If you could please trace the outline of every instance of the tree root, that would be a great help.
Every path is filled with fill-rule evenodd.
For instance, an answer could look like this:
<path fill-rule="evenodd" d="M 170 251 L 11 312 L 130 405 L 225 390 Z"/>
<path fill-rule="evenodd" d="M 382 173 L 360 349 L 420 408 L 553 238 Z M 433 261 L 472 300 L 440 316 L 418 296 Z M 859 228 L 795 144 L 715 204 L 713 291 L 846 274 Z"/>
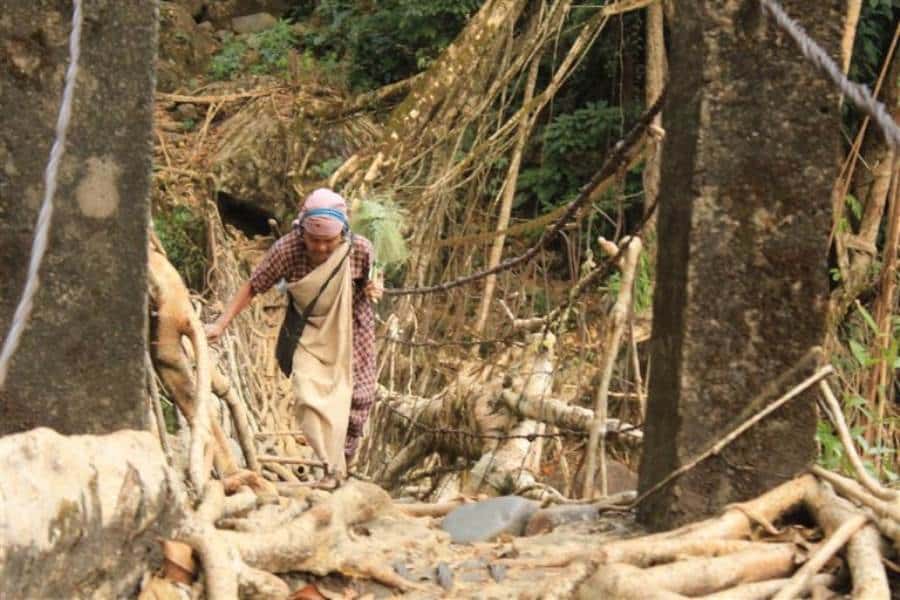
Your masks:
<path fill-rule="evenodd" d="M 323 575 L 333 572 L 368 576 L 398 589 L 412 589 L 419 586 L 400 577 L 372 562 L 364 545 L 353 540 L 348 530 L 353 525 L 367 521 L 391 509 L 392 503 L 387 493 L 372 484 L 353 482 L 345 484 L 325 501 L 312 507 L 293 519 L 296 513 L 289 509 L 286 522 L 270 528 L 247 531 L 229 531 L 216 528 L 214 523 L 231 512 L 246 510 L 255 506 L 256 498 L 248 489 L 238 496 L 225 497 L 222 482 L 212 480 L 206 485 L 202 502 L 194 515 L 189 518 L 182 527 L 178 538 L 193 547 L 200 557 L 206 574 L 208 597 L 212 600 L 258 595 L 267 598 L 284 598 L 289 592 L 287 585 L 272 573 L 302 571 Z"/>
<path fill-rule="evenodd" d="M 153 363 L 181 412 L 192 428 L 189 472 L 196 490 L 202 490 L 208 479 L 211 465 L 207 465 L 207 448 L 210 438 L 214 439 L 213 456 L 219 473 L 227 475 L 238 470 L 223 431 L 211 418 L 209 408 L 212 381 L 211 366 L 206 339 L 199 320 L 190 303 L 188 292 L 180 276 L 165 256 L 155 236 L 151 234 L 148 275 L 151 301 L 156 310 L 155 335 L 151 346 Z M 190 340 L 196 359 L 196 377 L 192 376 L 189 362 L 182 346 L 182 335 Z"/>
<path fill-rule="evenodd" d="M 823 559 L 827 559 L 849 539 L 847 550 L 847 559 L 853 583 L 853 597 L 875 600 L 889 600 L 890 594 L 886 572 L 881 562 L 880 539 L 877 528 L 867 523 L 868 517 L 848 501 L 838 496 L 830 489 L 824 485 L 820 485 L 807 496 L 806 504 L 816 519 L 830 536 L 829 542 L 834 541 L 833 546 L 824 545 L 817 554 L 821 553 Z M 803 587 L 799 578 L 802 572 L 815 573 L 825 561 L 820 559 L 818 564 L 814 555 L 795 577 L 798 581 L 789 590 L 799 592 Z M 785 591 L 778 596 L 788 597 Z"/>
<path fill-rule="evenodd" d="M 788 583 L 789 579 L 774 579 L 772 580 L 740 585 L 721 592 L 702 596 L 702 600 L 768 600 Z M 821 574 L 813 577 L 810 581 L 810 586 L 823 586 L 827 587 L 833 585 L 836 577 L 828 574 Z"/>
<path fill-rule="evenodd" d="M 666 600 L 686 597 L 755 599 L 773 597 L 778 599 L 800 597 L 814 587 L 832 585 L 834 577 L 818 573 L 836 553 L 844 548 L 853 584 L 853 597 L 888 600 L 890 592 L 882 560 L 878 529 L 868 523 L 869 517 L 810 474 L 788 482 L 753 500 L 727 508 L 721 516 L 670 531 L 627 540 L 609 542 L 590 554 L 580 550 L 552 556 L 506 560 L 503 565 L 527 569 L 561 567 L 580 560 L 588 560 L 595 565 L 595 573 L 580 585 L 577 597 L 656 598 Z M 761 530 L 766 531 L 779 519 L 801 504 L 807 508 L 826 533 L 828 539 L 816 549 L 803 567 L 794 572 L 799 556 L 794 544 L 748 541 L 754 527 L 764 522 Z M 898 525 L 886 512 L 883 502 L 869 495 L 857 483 L 825 471 L 825 477 L 855 494 L 883 516 L 880 526 L 886 521 Z"/>

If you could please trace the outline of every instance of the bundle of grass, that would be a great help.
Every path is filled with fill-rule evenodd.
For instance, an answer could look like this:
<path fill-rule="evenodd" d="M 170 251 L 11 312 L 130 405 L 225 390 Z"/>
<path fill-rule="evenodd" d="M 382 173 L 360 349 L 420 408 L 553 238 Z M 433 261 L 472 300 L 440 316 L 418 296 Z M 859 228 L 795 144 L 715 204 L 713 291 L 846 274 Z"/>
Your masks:
<path fill-rule="evenodd" d="M 355 203 L 351 216 L 351 226 L 353 231 L 368 238 L 374 245 L 376 259 L 372 267 L 379 271 L 398 271 L 408 256 L 409 252 L 403 235 L 406 219 L 406 212 L 394 202 L 390 196 L 382 195 L 363 199 Z"/>

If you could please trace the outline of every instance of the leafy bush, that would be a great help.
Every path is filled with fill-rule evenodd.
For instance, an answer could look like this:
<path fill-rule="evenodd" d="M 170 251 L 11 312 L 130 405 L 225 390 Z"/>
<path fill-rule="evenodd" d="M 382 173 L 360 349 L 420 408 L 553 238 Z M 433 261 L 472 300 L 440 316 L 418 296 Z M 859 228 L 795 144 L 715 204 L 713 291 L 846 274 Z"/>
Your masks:
<path fill-rule="evenodd" d="M 171 209 L 156 215 L 153 220 L 155 230 L 165 250 L 169 260 L 178 271 L 189 288 L 196 290 L 201 289 L 203 285 L 206 260 L 204 249 L 205 243 L 205 225 L 203 219 L 186 206 L 176 206 Z"/>
<path fill-rule="evenodd" d="M 241 68 L 241 64 L 244 59 L 244 55 L 247 51 L 247 44 L 233 36 L 228 36 L 222 45 L 222 49 L 215 54 L 209 64 L 209 75 L 214 79 L 231 79 Z"/>
<path fill-rule="evenodd" d="M 259 52 L 260 61 L 249 69 L 255 74 L 271 74 L 284 73 L 288 66 L 288 51 L 296 45 L 297 40 L 289 23 L 284 20 L 280 20 L 274 26 L 264 31 L 250 36 L 248 45 Z"/>
<path fill-rule="evenodd" d="M 344 159 L 340 157 L 332 157 L 322 162 L 312 166 L 312 171 L 319 177 L 323 179 L 329 178 L 343 163 Z"/>
<path fill-rule="evenodd" d="M 484 0 L 433 0 L 427 3 L 416 0 L 388 0 L 372 4 L 345 0 L 322 0 L 313 13 L 321 24 L 320 29 L 304 38 L 304 43 L 313 49 L 318 57 L 330 57 L 347 60 L 350 64 L 349 80 L 354 87 L 368 89 L 403 79 L 428 66 L 462 29 L 468 17 L 479 8 Z"/>
<path fill-rule="evenodd" d="M 596 170 L 608 145 L 618 137 L 622 116 L 620 108 L 611 106 L 602 101 L 588 103 L 582 108 L 555 117 L 544 129 L 540 138 L 543 146 L 540 165 L 528 166 L 522 170 L 517 185 L 520 195 L 519 204 L 533 198 L 544 211 L 569 200 Z"/>
<path fill-rule="evenodd" d="M 249 71 L 254 74 L 285 74 L 287 70 L 289 51 L 296 46 L 297 40 L 290 24 L 285 20 L 279 20 L 274 26 L 261 32 L 241 37 L 229 36 L 224 42 L 221 50 L 211 59 L 209 73 L 212 78 L 220 80 L 231 79 L 245 70 L 245 61 L 252 60 L 253 64 L 249 65 Z"/>
<path fill-rule="evenodd" d="M 850 73 L 852 79 L 873 83 L 877 77 L 896 26 L 897 21 L 900 16 L 900 0 L 865 0 L 863 4 L 854 44 Z"/>

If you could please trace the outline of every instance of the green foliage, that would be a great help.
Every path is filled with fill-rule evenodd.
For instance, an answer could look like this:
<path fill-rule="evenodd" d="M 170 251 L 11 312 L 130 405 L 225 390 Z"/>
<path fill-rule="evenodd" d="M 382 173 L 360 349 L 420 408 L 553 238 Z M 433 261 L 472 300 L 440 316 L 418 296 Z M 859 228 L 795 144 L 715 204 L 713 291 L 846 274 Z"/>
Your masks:
<path fill-rule="evenodd" d="M 349 61 L 349 80 L 355 88 L 369 89 L 406 78 L 427 67 L 461 30 L 469 16 L 477 10 L 484 0 L 434 0 L 427 2 L 416 0 L 388 0 L 372 3 L 347 0 L 322 0 L 313 12 L 322 27 L 305 37 L 304 44 L 312 48 L 318 57 L 332 57 Z"/>
<path fill-rule="evenodd" d="M 271 74 L 284 73 L 288 66 L 288 51 L 296 45 L 297 41 L 289 23 L 285 20 L 279 20 L 274 26 L 264 31 L 254 34 L 249 37 L 248 45 L 259 53 L 260 61 L 250 67 L 250 71 L 255 74 Z"/>
<path fill-rule="evenodd" d="M 652 305 L 653 283 L 655 276 L 654 270 L 647 251 L 642 251 L 639 257 L 635 276 L 633 294 L 633 308 L 634 312 L 639 314 L 650 309 Z M 610 276 L 608 285 L 611 294 L 617 296 L 621 287 L 621 273 L 617 271 Z"/>
<path fill-rule="evenodd" d="M 825 420 L 820 420 L 817 424 L 815 439 L 819 448 L 818 464 L 827 469 L 844 473 L 850 476 L 855 476 L 845 448 L 830 422 Z M 874 478 L 879 479 L 874 461 L 875 457 L 881 457 L 881 470 L 889 482 L 894 482 L 899 478 L 893 467 L 895 463 L 895 449 L 883 445 L 879 446 L 871 446 L 865 438 L 862 427 L 854 427 L 849 430 L 852 442 L 856 447 L 866 471 Z M 865 400 L 857 397 L 860 402 L 864 404 Z"/>
<path fill-rule="evenodd" d="M 862 204 L 851 194 L 847 194 L 845 199 L 845 203 L 853 216 L 857 221 L 861 220 L 862 216 Z"/>
<path fill-rule="evenodd" d="M 875 477 L 885 478 L 892 482 L 898 478 L 896 449 L 894 444 L 897 419 L 889 414 L 880 419 L 874 407 L 859 392 L 863 382 L 867 382 L 873 369 L 884 363 L 891 369 L 900 368 L 900 316 L 894 316 L 891 321 L 887 348 L 882 352 L 872 353 L 873 342 L 879 334 L 877 323 L 868 310 L 858 302 L 855 309 L 849 314 L 840 331 L 844 351 L 837 350 L 832 356 L 832 363 L 846 387 L 842 399 L 842 409 L 847 421 L 851 425 L 850 434 L 866 468 Z M 824 420 L 818 424 L 816 437 L 819 448 L 819 464 L 851 474 L 852 470 L 846 458 L 846 451 L 837 438 L 830 423 Z M 870 444 L 863 433 L 874 428 L 881 429 L 881 444 Z M 883 399 L 887 390 L 882 387 L 876 391 Z M 879 469 L 875 468 L 877 458 L 880 464 Z"/>
<path fill-rule="evenodd" d="M 343 163 L 344 159 L 340 157 L 332 157 L 318 164 L 312 166 L 312 171 L 318 176 L 323 179 L 330 177 Z"/>
<path fill-rule="evenodd" d="M 851 62 L 850 75 L 852 79 L 872 84 L 877 77 L 886 53 L 886 49 L 891 40 L 897 21 L 900 17 L 900 0 L 868 0 L 863 3 L 854 43 L 853 56 Z"/>
<path fill-rule="evenodd" d="M 617 138 L 621 124 L 622 115 L 619 107 L 609 106 L 605 101 L 587 102 L 584 107 L 557 116 L 543 128 L 540 137 L 543 148 L 541 165 L 524 167 L 519 177 L 517 187 L 519 195 L 518 204 L 534 199 L 543 210 L 550 209 L 571 199 L 596 169 L 610 143 Z"/>
<path fill-rule="evenodd" d="M 823 420 L 817 422 L 816 437 L 816 441 L 819 447 L 818 459 L 817 462 L 823 467 L 830 470 L 840 470 L 844 459 L 844 448 L 829 421 Z"/>
<path fill-rule="evenodd" d="M 203 219 L 186 206 L 176 206 L 171 209 L 156 215 L 153 220 L 155 230 L 165 250 L 169 260 L 178 271 L 189 288 L 196 290 L 201 289 L 203 284 L 206 259 L 204 250 L 205 242 L 205 225 Z"/>
<path fill-rule="evenodd" d="M 874 87 L 883 64 L 897 24 L 900 19 L 900 0 L 864 0 L 856 33 L 849 73 L 852 80 Z M 856 132 L 864 115 L 850 103 L 844 102 L 843 107 L 844 125 L 851 139 Z M 885 81 L 883 85 L 900 85 L 898 82 Z"/>
<path fill-rule="evenodd" d="M 393 202 L 392 198 L 383 195 L 362 200 L 354 209 L 352 216 L 352 230 L 371 240 L 375 248 L 376 264 L 378 268 L 399 267 L 406 259 L 408 255 L 408 250 L 403 234 L 407 214 Z"/>
<path fill-rule="evenodd" d="M 167 433 L 174 435 L 178 434 L 179 426 L 177 414 L 177 409 L 173 402 L 161 394 L 160 397 L 160 401 L 162 409 L 164 422 Z"/>
<path fill-rule="evenodd" d="M 271 74 L 282 75 L 287 72 L 289 51 L 296 46 L 297 41 L 290 24 L 285 20 L 279 20 L 274 26 L 261 32 L 244 36 L 229 36 L 223 43 L 221 50 L 211 58 L 209 73 L 212 78 L 219 80 L 231 79 L 248 68 L 251 74 Z M 251 65 L 245 65 L 246 61 L 252 61 Z"/>
<path fill-rule="evenodd" d="M 241 70 L 243 58 L 247 50 L 247 45 L 241 40 L 233 36 L 229 36 L 224 42 L 220 51 L 212 57 L 209 68 L 209 73 L 212 78 L 218 80 L 225 80 L 230 79 Z"/>

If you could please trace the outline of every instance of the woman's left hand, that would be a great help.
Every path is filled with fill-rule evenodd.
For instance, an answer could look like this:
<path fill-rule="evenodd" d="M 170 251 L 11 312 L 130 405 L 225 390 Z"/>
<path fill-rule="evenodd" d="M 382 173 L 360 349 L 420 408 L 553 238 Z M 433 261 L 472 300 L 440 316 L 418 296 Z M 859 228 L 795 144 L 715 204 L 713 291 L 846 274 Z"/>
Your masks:
<path fill-rule="evenodd" d="M 377 273 L 366 285 L 364 289 L 367 298 L 373 303 L 378 303 L 383 296 L 383 277 L 381 273 Z"/>

